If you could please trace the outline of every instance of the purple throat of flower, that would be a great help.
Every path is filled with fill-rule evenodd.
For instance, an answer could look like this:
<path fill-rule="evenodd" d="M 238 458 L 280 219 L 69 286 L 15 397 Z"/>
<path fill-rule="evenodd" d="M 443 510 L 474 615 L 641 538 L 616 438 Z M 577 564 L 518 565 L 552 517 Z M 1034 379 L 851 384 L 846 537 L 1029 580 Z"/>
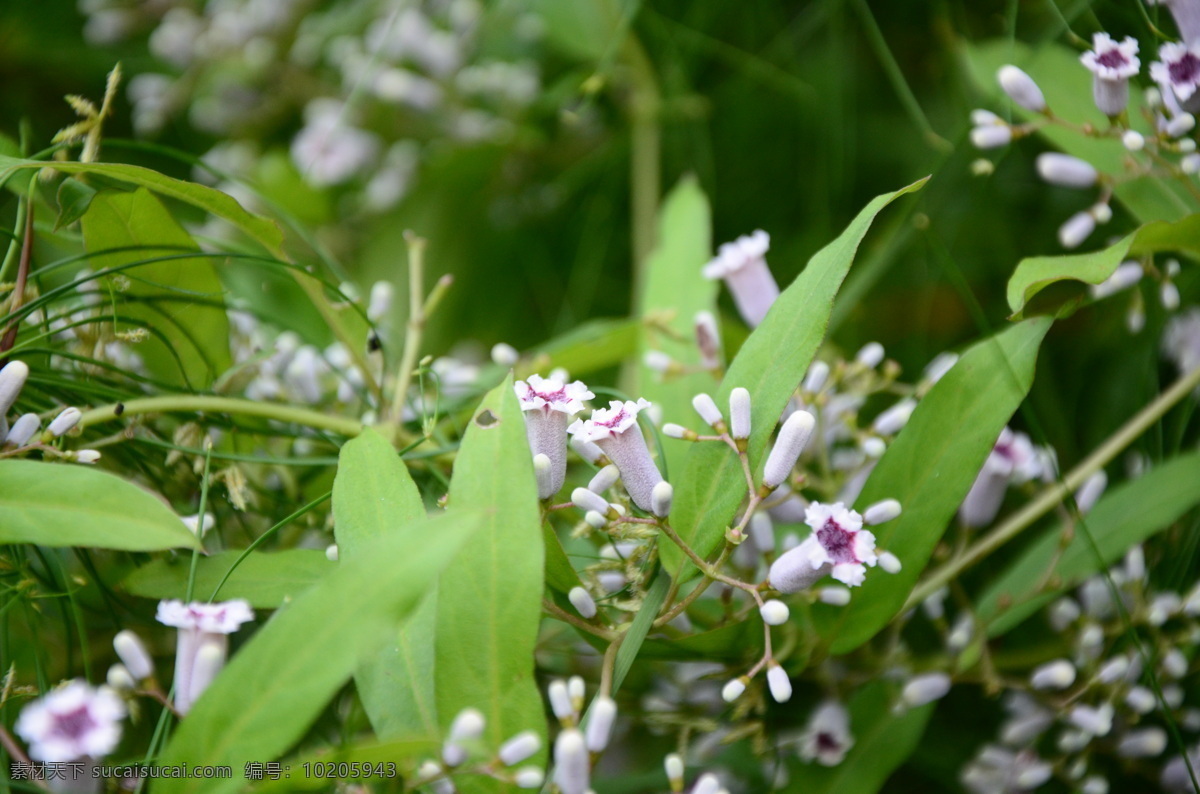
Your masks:
<path fill-rule="evenodd" d="M 1113 48 L 1096 56 L 1096 63 L 1101 66 L 1108 68 L 1117 69 L 1127 66 L 1130 62 L 1128 58 L 1117 48 Z"/>
<path fill-rule="evenodd" d="M 1194 83 L 1200 80 L 1200 57 L 1190 52 L 1185 52 L 1178 60 L 1168 64 L 1168 73 L 1172 83 L 1178 85 Z"/>
<path fill-rule="evenodd" d="M 94 728 L 96 724 L 86 703 L 68 712 L 55 714 L 52 731 L 54 735 L 72 739 L 78 739 Z"/>
<path fill-rule="evenodd" d="M 615 415 L 605 420 L 593 420 L 594 424 L 599 427 L 603 427 L 609 429 L 616 429 L 626 419 L 630 416 L 622 405 Z"/>
<path fill-rule="evenodd" d="M 832 561 L 836 564 L 861 562 L 856 556 L 854 550 L 854 533 L 844 528 L 833 518 L 829 518 L 821 528 L 816 533 L 818 540 Z"/>
<path fill-rule="evenodd" d="M 566 385 L 561 388 L 552 392 L 542 392 L 537 390 L 530 386 L 530 397 L 540 398 L 551 404 L 564 404 L 570 401 L 566 393 Z"/>
<path fill-rule="evenodd" d="M 841 744 L 833 734 L 825 731 L 820 731 L 816 737 L 816 743 L 819 750 L 824 751 L 835 751 L 841 748 Z"/>

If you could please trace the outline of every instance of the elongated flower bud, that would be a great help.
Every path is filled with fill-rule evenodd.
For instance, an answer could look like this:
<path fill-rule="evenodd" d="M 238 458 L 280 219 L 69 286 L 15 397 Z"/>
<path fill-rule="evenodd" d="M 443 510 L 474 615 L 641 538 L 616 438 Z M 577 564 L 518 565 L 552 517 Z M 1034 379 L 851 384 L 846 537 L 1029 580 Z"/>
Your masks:
<path fill-rule="evenodd" d="M 518 771 L 514 778 L 515 783 L 519 788 L 526 789 L 534 789 L 541 788 L 544 782 L 544 773 L 542 769 L 533 766 L 529 766 Z"/>
<path fill-rule="evenodd" d="M 864 511 L 863 516 L 864 522 L 868 525 L 876 525 L 881 524 L 899 517 L 902 509 L 900 503 L 894 499 L 886 499 L 871 505 Z"/>
<path fill-rule="evenodd" d="M 539 498 L 547 498 L 552 495 L 557 491 L 554 487 L 554 477 L 552 469 L 552 460 L 545 454 L 539 453 L 533 457 L 533 466 L 539 494 Z M 541 496 L 544 493 L 549 495 L 545 497 Z"/>
<path fill-rule="evenodd" d="M 114 637 L 113 644 L 115 651 L 122 662 L 136 680 L 143 680 L 151 677 L 154 672 L 153 661 L 145 646 L 137 635 L 129 630 L 123 630 Z"/>
<path fill-rule="evenodd" d="M 552 710 L 556 717 L 565 724 L 574 724 L 575 714 L 566 682 L 558 679 L 550 683 L 547 690 Z"/>
<path fill-rule="evenodd" d="M 776 599 L 772 599 L 765 602 L 760 609 L 760 613 L 763 620 L 767 625 L 777 626 L 786 623 L 789 617 L 789 610 L 786 604 Z"/>
<path fill-rule="evenodd" d="M 1006 124 L 988 124 L 972 128 L 970 135 L 971 142 L 976 148 L 984 150 L 998 148 L 1008 145 L 1012 140 L 1013 135 L 1012 128 Z"/>
<path fill-rule="evenodd" d="M 1080 704 L 1073 707 L 1067 715 L 1068 721 L 1085 732 L 1095 737 L 1105 736 L 1111 731 L 1114 714 L 1113 705 L 1105 703 L 1098 707 Z"/>
<path fill-rule="evenodd" d="M 1161 727 L 1153 726 L 1130 731 L 1122 738 L 1117 747 L 1117 755 L 1126 758 L 1151 758 L 1159 756 L 1167 747 L 1168 737 L 1165 731 Z"/>
<path fill-rule="evenodd" d="M 563 794 L 586 794 L 590 784 L 590 763 L 583 735 L 577 729 L 569 728 L 560 733 L 555 743 L 554 754 L 555 766 L 555 779 Z"/>
<path fill-rule="evenodd" d="M 915 708 L 940 699 L 949 692 L 951 681 L 950 677 L 943 673 L 930 673 L 912 677 L 902 690 L 901 699 L 905 705 Z"/>
<path fill-rule="evenodd" d="M 587 486 L 587 490 L 597 494 L 602 494 L 617 483 L 620 477 L 619 469 L 614 465 L 610 464 L 601 469 L 592 479 Z"/>
<path fill-rule="evenodd" d="M 647 400 L 642 399 L 637 402 L 611 401 L 609 409 L 597 409 L 587 421 L 577 420 L 568 430 L 578 438 L 596 443 L 604 453 L 620 470 L 623 485 L 633 501 L 640 509 L 648 512 L 652 511 L 651 491 L 663 479 L 650 453 L 637 422 L 637 414 L 651 405 Z"/>
<path fill-rule="evenodd" d="M 834 585 L 821 588 L 817 594 L 819 599 L 822 603 L 834 606 L 844 606 L 850 603 L 851 597 L 850 589 L 843 587 Z"/>
<path fill-rule="evenodd" d="M 893 435 L 901 430 L 906 425 L 917 405 L 916 401 L 906 397 L 881 413 L 874 421 L 873 428 L 876 432 L 882 435 Z"/>
<path fill-rule="evenodd" d="M 93 449 L 85 449 L 69 453 L 71 459 L 78 463 L 89 464 L 93 464 L 101 458 L 101 453 Z"/>
<path fill-rule="evenodd" d="M 601 752 L 608 746 L 617 713 L 617 706 L 611 698 L 606 696 L 598 696 L 592 704 L 586 728 L 586 748 L 593 753 Z"/>
<path fill-rule="evenodd" d="M 589 463 L 596 465 L 599 460 L 604 457 L 604 453 L 597 445 L 592 442 L 584 440 L 578 437 L 573 437 L 570 442 L 570 446 L 580 457 Z"/>
<path fill-rule="evenodd" d="M 586 692 L 585 682 L 581 676 L 573 676 L 568 679 L 567 685 L 568 687 L 568 693 L 573 711 L 577 719 L 583 708 Z"/>
<path fill-rule="evenodd" d="M 486 726 L 485 716 L 477 709 L 467 707 L 458 713 L 452 723 L 447 736 L 452 741 L 471 741 L 481 737 Z"/>
<path fill-rule="evenodd" d="M 748 390 L 738 386 L 730 393 L 730 426 L 731 436 L 735 439 L 748 439 L 751 431 L 751 397 Z"/>
<path fill-rule="evenodd" d="M 872 341 L 866 344 L 857 352 L 855 359 L 858 364 L 869 369 L 877 367 L 883 360 L 885 356 L 885 349 L 880 343 Z"/>
<path fill-rule="evenodd" d="M 569 599 L 580 615 L 586 619 L 592 619 L 597 613 L 597 607 L 595 602 L 587 591 L 582 587 L 577 586 L 571 589 L 568 595 Z"/>
<path fill-rule="evenodd" d="M 1095 229 L 1095 218 L 1087 211 L 1081 211 L 1069 217 L 1067 221 L 1059 228 L 1058 235 L 1060 243 L 1064 248 L 1071 249 L 1076 248 L 1086 240 Z"/>
<path fill-rule="evenodd" d="M 1046 104 L 1043 93 L 1031 77 L 1016 66 L 1010 65 L 1004 65 L 998 72 L 997 76 L 1000 86 L 1013 101 L 1020 106 L 1030 111 L 1040 113 L 1046 111 Z"/>
<path fill-rule="evenodd" d="M 6 435 L 6 442 L 16 447 L 23 447 L 35 436 L 40 428 L 40 419 L 35 413 L 22 414 L 13 424 Z"/>
<path fill-rule="evenodd" d="M 701 363 L 708 370 L 718 369 L 721 365 L 720 354 L 721 350 L 719 330 L 714 315 L 708 311 L 701 311 L 694 316 L 694 327 L 697 345 L 701 355 Z"/>
<path fill-rule="evenodd" d="M 671 509 L 673 498 L 673 487 L 667 481 L 662 481 L 655 485 L 651 494 L 651 512 L 656 516 L 660 518 L 664 518 L 668 516 Z"/>
<path fill-rule="evenodd" d="M 1099 175 L 1094 166 L 1083 160 L 1066 154 L 1047 152 L 1038 156 L 1036 163 L 1038 173 L 1047 183 L 1070 188 L 1087 188 L 1096 185 Z"/>
<path fill-rule="evenodd" d="M 879 553 L 878 558 L 878 564 L 881 569 L 890 574 L 894 574 L 899 573 L 902 568 L 901 562 L 896 555 L 889 551 L 884 551 Z"/>
<path fill-rule="evenodd" d="M 662 431 L 664 435 L 671 438 L 693 440 L 695 439 L 696 433 L 680 425 L 673 423 L 667 423 L 662 426 Z"/>
<path fill-rule="evenodd" d="M 769 667 L 767 673 L 767 677 L 769 689 L 774 700 L 779 703 L 784 703 L 791 699 L 792 691 L 792 687 L 788 676 L 786 672 L 783 668 L 772 662 Z"/>
<path fill-rule="evenodd" d="M 498 751 L 498 757 L 504 765 L 511 766 L 526 760 L 537 752 L 541 746 L 540 737 L 533 731 L 524 731 L 514 736 L 503 744 Z"/>
<path fill-rule="evenodd" d="M 775 537 L 773 523 L 769 514 L 765 512 L 756 512 L 751 518 L 748 528 L 750 538 L 758 551 L 765 554 L 773 551 L 775 547 Z"/>
<path fill-rule="evenodd" d="M 106 684 L 113 689 L 126 693 L 131 692 L 136 689 L 137 681 L 125 665 L 119 663 L 110 666 L 106 674 Z"/>
<path fill-rule="evenodd" d="M 4 417 L 15 402 L 29 374 L 28 365 L 21 361 L 11 361 L 0 370 L 0 418 Z"/>
<path fill-rule="evenodd" d="M 572 495 L 572 502 L 583 510 L 594 511 L 601 514 L 606 514 L 609 509 L 609 504 L 604 498 L 588 489 L 580 487 L 573 490 Z"/>
<path fill-rule="evenodd" d="M 746 680 L 742 677 L 738 677 L 740 678 L 729 680 L 722 689 L 722 698 L 727 702 L 732 702 L 739 698 L 744 692 L 746 688 Z"/>
<path fill-rule="evenodd" d="M 815 360 L 810 365 L 802 384 L 802 389 L 807 392 L 815 394 L 821 390 L 825 384 L 830 373 L 830 367 L 826 362 L 819 360 Z"/>
<path fill-rule="evenodd" d="M 491 358 L 494 363 L 505 368 L 509 368 L 515 365 L 519 359 L 519 353 L 515 348 L 504 342 L 495 344 L 491 350 Z"/>
<path fill-rule="evenodd" d="M 1107 485 L 1107 474 L 1101 470 L 1096 472 L 1087 479 L 1075 494 L 1076 504 L 1081 514 L 1088 514 L 1103 494 Z"/>
<path fill-rule="evenodd" d="M 593 510 L 589 510 L 585 512 L 584 521 L 594 528 L 600 529 L 606 526 L 608 521 L 605 515 Z"/>
<path fill-rule="evenodd" d="M 815 417 L 806 411 L 797 411 L 787 418 L 781 429 L 764 467 L 763 483 L 764 487 L 773 489 L 783 483 L 788 477 L 812 435 L 815 424 Z"/>
<path fill-rule="evenodd" d="M 720 411 L 712 397 L 706 393 L 701 393 L 694 396 L 692 402 L 694 408 L 705 422 L 719 431 L 724 424 L 724 419 Z"/>
<path fill-rule="evenodd" d="M 80 419 L 82 414 L 76 407 L 68 407 L 61 412 L 50 424 L 47 429 L 47 433 L 53 437 L 59 437 L 73 429 Z"/>
<path fill-rule="evenodd" d="M 1177 138 L 1186 134 L 1192 130 L 1195 126 L 1195 117 L 1190 113 L 1182 113 L 1175 116 L 1166 126 L 1165 131 L 1168 136 L 1173 138 Z"/>
<path fill-rule="evenodd" d="M 684 776 L 685 770 L 682 757 L 677 754 L 673 753 L 668 755 L 664 758 L 664 768 L 672 791 L 677 792 L 682 791 L 684 783 Z"/>

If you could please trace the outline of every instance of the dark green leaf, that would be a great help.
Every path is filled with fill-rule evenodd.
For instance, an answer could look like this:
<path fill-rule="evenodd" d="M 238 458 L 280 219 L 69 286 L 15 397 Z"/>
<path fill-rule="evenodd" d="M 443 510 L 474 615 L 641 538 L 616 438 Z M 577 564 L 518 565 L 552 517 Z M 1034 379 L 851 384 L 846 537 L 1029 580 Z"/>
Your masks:
<path fill-rule="evenodd" d="M 88 185 L 74 178 L 67 178 L 61 184 L 57 193 L 57 201 L 59 208 L 59 215 L 55 225 L 55 231 L 79 220 L 86 212 L 97 191 Z"/>

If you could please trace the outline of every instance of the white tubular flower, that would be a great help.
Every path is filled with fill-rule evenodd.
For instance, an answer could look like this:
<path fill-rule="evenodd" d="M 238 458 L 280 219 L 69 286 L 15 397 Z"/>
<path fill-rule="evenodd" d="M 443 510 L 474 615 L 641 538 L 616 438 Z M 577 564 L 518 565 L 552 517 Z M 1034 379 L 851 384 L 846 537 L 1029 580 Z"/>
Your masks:
<path fill-rule="evenodd" d="M 827 380 L 830 373 L 830 367 L 826 362 L 819 360 L 815 360 L 809 366 L 802 384 L 803 391 L 814 394 L 820 392 Z"/>
<path fill-rule="evenodd" d="M 764 466 L 763 487 L 773 490 L 786 481 L 792 470 L 811 438 L 816 422 L 812 414 L 806 411 L 796 411 L 788 417 L 781 428 Z"/>
<path fill-rule="evenodd" d="M 1168 736 L 1162 728 L 1156 726 L 1129 731 L 1118 743 L 1117 754 L 1125 758 L 1151 758 L 1159 756 L 1166 748 L 1168 741 Z"/>
<path fill-rule="evenodd" d="M 593 443 L 574 436 L 570 441 L 570 446 L 582 459 L 594 465 L 604 457 L 603 451 Z"/>
<path fill-rule="evenodd" d="M 768 686 L 773 699 L 779 703 L 784 703 L 791 699 L 792 689 L 789 677 L 784 669 L 773 661 L 769 665 L 767 673 Z"/>
<path fill-rule="evenodd" d="M 714 315 L 708 311 L 701 311 L 696 314 L 694 320 L 694 327 L 697 345 L 700 352 L 702 365 L 707 369 L 711 370 L 721 368 L 721 348 L 719 330 Z"/>
<path fill-rule="evenodd" d="M 652 490 L 663 479 L 651 456 L 637 422 L 637 416 L 640 411 L 651 406 L 644 398 L 636 401 L 611 401 L 609 409 L 596 409 L 589 420 L 577 420 L 567 430 L 576 437 L 596 444 L 619 469 L 624 486 L 634 503 L 641 509 L 648 512 L 652 511 Z"/>
<path fill-rule="evenodd" d="M 585 743 L 588 751 L 594 753 L 602 752 L 608 745 L 612 732 L 617 714 L 617 707 L 615 702 L 612 698 L 605 696 L 598 696 L 594 701 L 590 710 L 585 736 Z"/>
<path fill-rule="evenodd" d="M 114 750 L 121 736 L 121 720 L 126 714 L 125 706 L 118 695 L 106 687 L 95 688 L 80 680 L 74 680 L 51 691 L 22 710 L 15 725 L 15 732 L 29 744 L 29 754 L 33 759 L 49 763 L 67 763 L 86 758 L 101 758 Z"/>
<path fill-rule="evenodd" d="M 40 428 L 40 419 L 36 414 L 28 413 L 20 416 L 7 432 L 6 443 L 16 447 L 25 446 L 37 433 Z M 0 425 L 4 424 L 3 416 L 0 412 Z"/>
<path fill-rule="evenodd" d="M 705 393 L 701 393 L 694 396 L 692 400 L 693 407 L 705 422 L 720 432 L 724 425 L 724 418 L 712 397 Z"/>
<path fill-rule="evenodd" d="M 880 343 L 872 341 L 863 346 L 857 353 L 855 359 L 857 363 L 869 369 L 873 369 L 883 362 L 885 355 L 885 349 Z"/>
<path fill-rule="evenodd" d="M 548 499 L 560 490 L 565 480 L 566 462 L 567 425 L 572 415 L 584 409 L 583 401 L 592 399 L 594 395 L 580 380 L 571 383 L 543 378 L 532 374 L 527 381 L 518 381 L 513 385 L 525 419 L 528 440 L 533 455 L 544 454 L 550 459 L 550 467 L 547 474 L 539 477 L 539 499 Z"/>
<path fill-rule="evenodd" d="M 753 234 L 740 237 L 719 247 L 717 256 L 704 266 L 702 273 L 708 279 L 723 278 L 744 321 L 752 328 L 757 327 L 762 321 L 779 294 L 779 288 L 765 261 L 765 255 L 769 247 L 769 236 L 765 231 L 757 230 Z"/>
<path fill-rule="evenodd" d="M 568 598 L 580 615 L 586 619 L 592 619 L 597 613 L 597 607 L 595 602 L 587 591 L 582 587 L 577 586 L 571 589 L 568 594 Z"/>
<path fill-rule="evenodd" d="M 677 792 L 682 790 L 684 782 L 684 775 L 685 769 L 682 757 L 675 753 L 670 753 L 664 759 L 664 769 L 673 792 Z"/>
<path fill-rule="evenodd" d="M 586 511 L 593 512 L 603 515 L 607 513 L 609 509 L 609 503 L 601 496 L 586 488 L 581 487 L 573 489 L 572 496 L 572 502 L 578 507 Z"/>
<path fill-rule="evenodd" d="M 902 691 L 901 698 L 906 706 L 915 708 L 938 700 L 945 696 L 950 690 L 951 678 L 944 673 L 936 672 L 916 676 L 909 680 Z"/>
<path fill-rule="evenodd" d="M 1089 477 L 1078 490 L 1075 495 L 1075 500 L 1080 513 L 1085 515 L 1090 512 L 1105 491 L 1107 484 L 1107 474 L 1101 469 Z"/>
<path fill-rule="evenodd" d="M 1081 61 L 1093 74 L 1093 96 L 1099 110 L 1110 117 L 1119 115 L 1128 105 L 1128 80 L 1139 73 L 1140 62 L 1137 56 L 1139 42 L 1128 36 L 1119 44 L 1106 33 L 1096 33 L 1093 37 L 1093 49 L 1081 55 Z"/>
<path fill-rule="evenodd" d="M 74 428 L 81 418 L 82 414 L 76 407 L 68 407 L 61 412 L 49 425 L 46 433 L 53 437 L 60 437 Z"/>
<path fill-rule="evenodd" d="M 878 415 L 873 424 L 873 430 L 881 435 L 893 435 L 899 432 L 908 422 L 917 405 L 916 399 L 904 398 Z"/>
<path fill-rule="evenodd" d="M 541 746 L 540 737 L 533 731 L 524 731 L 514 736 L 503 744 L 498 751 L 498 757 L 504 765 L 511 766 L 526 760 L 538 751 Z"/>
<path fill-rule="evenodd" d="M 1040 471 L 1036 453 L 1028 436 L 1022 433 L 1016 433 L 1005 427 L 959 509 L 959 517 L 968 527 L 979 527 L 989 525 L 997 514 L 1002 503 L 1009 482 L 1024 482 L 1036 477 Z"/>
<path fill-rule="evenodd" d="M 1119 265 L 1107 279 L 1099 284 L 1090 286 L 1089 291 L 1093 299 L 1099 300 L 1127 289 L 1137 284 L 1144 274 L 1143 266 L 1137 261 L 1128 261 Z"/>
<path fill-rule="evenodd" d="M 1187 102 L 1200 86 L 1200 50 L 1195 43 L 1191 45 L 1169 42 L 1159 48 L 1159 60 L 1150 64 L 1150 78 L 1158 84 L 1164 95 L 1164 100 L 1169 91 L 1180 102 Z"/>
<path fill-rule="evenodd" d="M 751 430 L 751 397 L 748 389 L 738 387 L 733 389 L 730 395 L 730 428 L 731 436 L 736 440 L 749 438 Z"/>
<path fill-rule="evenodd" d="M 878 564 L 881 569 L 890 574 L 898 574 L 902 569 L 902 564 L 898 557 L 893 553 L 889 551 L 883 551 L 878 553 Z"/>
<path fill-rule="evenodd" d="M 863 520 L 866 525 L 876 525 L 888 522 L 900 516 L 902 508 L 899 502 L 894 499 L 887 499 L 873 504 L 866 508 L 863 514 Z"/>
<path fill-rule="evenodd" d="M 575 719 L 575 711 L 571 703 L 571 699 L 566 682 L 559 680 L 554 680 L 549 685 L 547 690 L 550 703 L 553 712 L 558 719 L 566 724 L 573 724 Z"/>
<path fill-rule="evenodd" d="M 559 734 L 554 746 L 555 780 L 563 794 L 586 794 L 590 784 L 590 762 L 584 738 L 580 731 L 570 727 Z"/>
<path fill-rule="evenodd" d="M 673 496 L 673 487 L 665 480 L 656 484 L 652 490 L 651 495 L 651 513 L 660 518 L 666 518 L 669 514 L 672 506 Z"/>
<path fill-rule="evenodd" d="M 998 82 L 1006 94 L 1018 105 L 1032 112 L 1041 113 L 1046 111 L 1046 104 L 1043 93 L 1032 78 L 1018 67 L 1011 65 L 1004 65 L 997 73 Z"/>
<path fill-rule="evenodd" d="M 15 402 L 28 377 L 29 371 L 28 365 L 21 361 L 11 361 L 0 370 L 0 422 Z"/>
<path fill-rule="evenodd" d="M 602 494 L 617 483 L 620 477 L 619 469 L 614 465 L 610 464 L 599 470 L 595 476 L 588 483 L 587 490 L 597 494 Z"/>
<path fill-rule="evenodd" d="M 1007 124 L 1001 123 L 999 124 L 990 124 L 974 127 L 970 133 L 970 140 L 976 148 L 984 150 L 998 148 L 1008 145 L 1011 141 L 1013 136 L 1012 128 Z"/>
<path fill-rule="evenodd" d="M 1162 350 L 1165 357 L 1172 361 L 1182 374 L 1188 373 L 1200 366 L 1200 309 L 1193 308 L 1170 319 L 1164 332 L 1162 343 Z"/>
<path fill-rule="evenodd" d="M 114 637 L 113 643 L 114 649 L 121 661 L 135 679 L 140 681 L 151 677 L 154 672 L 153 662 L 151 656 L 139 637 L 133 632 L 129 630 L 123 630 Z"/>
<path fill-rule="evenodd" d="M 739 698 L 744 692 L 746 688 L 746 680 L 740 677 L 729 681 L 722 688 L 721 694 L 724 701 L 731 703 Z"/>
<path fill-rule="evenodd" d="M 514 781 L 519 788 L 526 789 L 534 789 L 541 788 L 544 782 L 544 774 L 543 770 L 537 767 L 531 766 L 519 770 L 514 777 Z"/>
<path fill-rule="evenodd" d="M 776 573 L 783 574 L 799 562 L 815 572 L 829 566 L 832 577 L 851 587 L 861 585 L 864 579 L 866 566 L 876 566 L 875 537 L 871 532 L 863 529 L 862 517 L 839 501 L 830 505 L 813 502 L 806 511 L 806 522 L 813 530 L 812 534 L 798 546 L 781 556 L 772 567 L 770 574 L 772 585 L 784 592 L 795 592 L 783 589 L 775 579 Z"/>
<path fill-rule="evenodd" d="M 1083 160 L 1069 155 L 1053 152 L 1047 152 L 1038 156 L 1036 163 L 1037 170 L 1042 179 L 1051 184 L 1071 188 L 1088 188 L 1094 186 L 1099 178 L 1099 173 L 1091 164 Z"/>
<path fill-rule="evenodd" d="M 760 613 L 763 620 L 767 625 L 775 626 L 785 624 L 789 617 L 789 610 L 786 604 L 776 599 L 772 599 L 765 602 L 760 609 Z"/>
<path fill-rule="evenodd" d="M 807 762 L 815 761 L 824 766 L 831 767 L 839 765 L 854 744 L 854 739 L 850 732 L 849 715 L 847 711 L 841 704 L 834 701 L 826 701 L 814 711 L 799 739 L 799 752 L 801 759 Z"/>
<path fill-rule="evenodd" d="M 1101 737 L 1106 735 L 1111 731 L 1114 714 L 1114 710 L 1111 704 L 1105 703 L 1097 707 L 1080 704 L 1073 707 L 1068 714 L 1068 721 L 1086 733 L 1094 737 Z"/>
<path fill-rule="evenodd" d="M 164 600 L 159 603 L 156 618 L 160 623 L 178 628 L 178 635 L 174 683 L 175 708 L 182 714 L 186 714 L 209 682 L 197 679 L 196 672 L 197 661 L 203 648 L 211 648 L 218 652 L 222 665 L 227 654 L 229 634 L 237 630 L 244 623 L 254 619 L 253 611 L 247 601 L 239 600 L 209 604 L 198 602 L 186 604 L 178 600 Z"/>
<path fill-rule="evenodd" d="M 1039 690 L 1062 690 L 1071 686 L 1076 681 L 1076 669 L 1070 661 L 1063 659 L 1059 659 L 1044 664 L 1036 668 L 1031 675 L 1030 682 L 1033 688 Z"/>

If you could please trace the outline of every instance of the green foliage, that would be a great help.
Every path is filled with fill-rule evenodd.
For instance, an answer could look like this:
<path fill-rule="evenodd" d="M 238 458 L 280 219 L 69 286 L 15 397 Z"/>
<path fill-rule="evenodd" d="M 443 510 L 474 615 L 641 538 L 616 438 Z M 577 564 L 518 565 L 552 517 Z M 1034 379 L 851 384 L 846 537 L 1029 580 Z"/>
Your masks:
<path fill-rule="evenodd" d="M 750 466 L 755 473 L 763 461 L 771 434 L 787 403 L 803 377 L 824 337 L 835 295 L 851 265 L 859 245 L 875 216 L 894 199 L 923 187 L 925 179 L 901 189 L 878 197 L 868 204 L 838 238 L 814 255 L 801 275 L 781 295 L 764 320 L 739 351 L 714 397 L 718 405 L 727 405 L 730 392 L 736 387 L 747 387 L 752 397 L 752 428 L 749 447 Z M 678 534 L 702 556 L 707 556 L 722 539 L 723 533 L 745 495 L 744 475 L 737 458 L 726 446 L 701 443 L 690 450 L 676 488 L 671 520 Z M 679 550 L 665 543 L 661 545 L 664 568 L 677 576 L 690 576 L 695 572 Z M 679 417 L 664 416 L 669 422 Z"/>
<path fill-rule="evenodd" d="M 322 551 L 307 549 L 287 549 L 274 552 L 251 552 L 240 562 L 217 593 L 216 587 L 241 555 L 240 551 L 230 550 L 203 557 L 197 561 L 193 592 L 196 597 L 207 599 L 215 593 L 217 600 L 244 599 L 256 608 L 273 609 L 282 606 L 329 574 L 335 568 Z M 184 599 L 188 592 L 190 556 L 171 559 L 156 559 L 132 571 L 122 582 L 122 588 L 135 595 L 153 599 Z"/>
<path fill-rule="evenodd" d="M 196 547 L 197 540 L 177 516 L 152 494 L 112 474 L 83 465 L 54 464 L 27 460 L 0 460 L 0 543 L 25 543 L 56 547 L 72 546 L 137 551 L 146 551 Z"/>
<path fill-rule="evenodd" d="M 357 559 L 339 564 L 336 570 L 277 614 L 238 652 L 185 718 L 158 760 L 160 764 L 229 764 L 234 770 L 234 780 L 218 782 L 194 779 L 162 780 L 155 785 L 160 793 L 238 791 L 245 762 L 275 759 L 301 737 L 325 705 L 356 669 L 419 603 L 430 583 L 464 545 L 476 538 L 482 523 L 480 514 L 462 509 L 453 514 L 422 522 L 423 540 L 418 544 L 396 532 L 363 546 Z"/>

